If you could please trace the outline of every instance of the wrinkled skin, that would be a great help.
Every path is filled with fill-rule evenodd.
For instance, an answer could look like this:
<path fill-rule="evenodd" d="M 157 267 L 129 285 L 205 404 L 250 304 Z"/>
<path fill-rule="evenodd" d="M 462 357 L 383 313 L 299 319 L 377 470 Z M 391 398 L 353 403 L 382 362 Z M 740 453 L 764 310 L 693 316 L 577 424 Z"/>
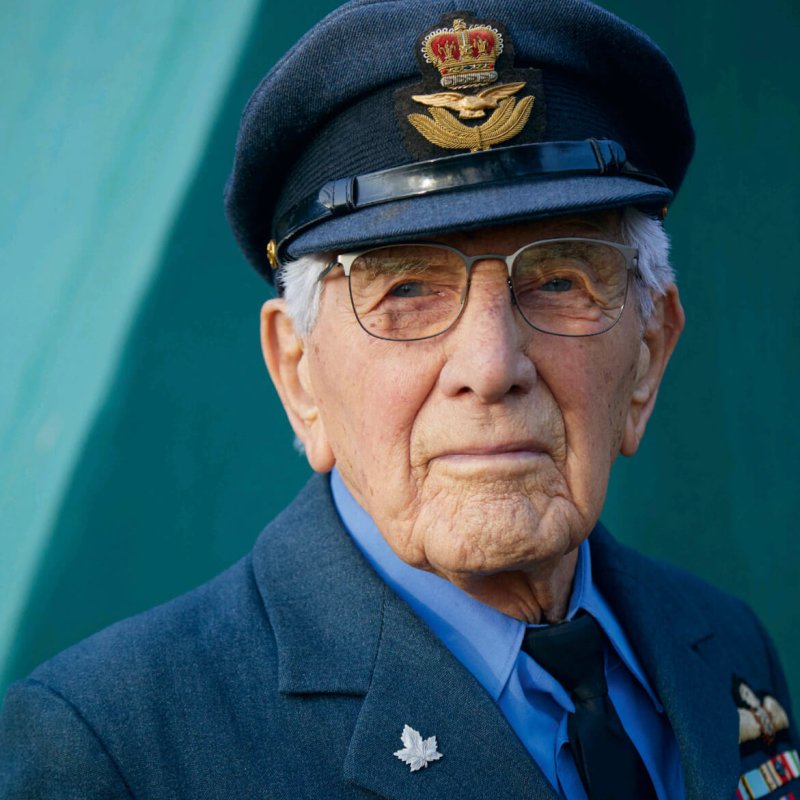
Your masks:
<path fill-rule="evenodd" d="M 349 302 L 347 281 L 338 270 L 326 279 L 318 322 L 305 342 L 297 337 L 281 299 L 267 301 L 262 312 L 262 340 L 266 362 L 296 434 L 303 442 L 312 469 L 324 472 L 336 465 L 347 487 L 372 518 L 394 551 L 404 561 L 442 576 L 482 601 L 524 621 L 557 620 L 565 614 L 579 546 L 595 525 L 604 502 L 610 468 L 617 454 L 632 455 L 639 446 L 667 362 L 683 326 L 683 314 L 675 286 L 657 300 L 655 313 L 645 326 L 631 300 L 616 327 L 599 336 L 571 339 L 537 332 L 525 323 L 511 304 L 504 262 L 476 262 L 466 308 L 456 325 L 443 335 L 419 342 L 388 342 L 371 337 L 358 326 Z M 524 243 L 558 236 L 583 236 L 618 241 L 617 213 L 539 221 L 436 238 L 469 253 L 511 253 Z"/>

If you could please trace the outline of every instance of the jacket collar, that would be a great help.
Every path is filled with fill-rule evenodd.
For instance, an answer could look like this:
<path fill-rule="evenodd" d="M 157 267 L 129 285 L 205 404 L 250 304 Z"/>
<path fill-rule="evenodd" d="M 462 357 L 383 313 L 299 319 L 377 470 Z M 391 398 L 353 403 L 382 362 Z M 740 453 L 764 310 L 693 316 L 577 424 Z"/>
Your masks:
<path fill-rule="evenodd" d="M 386 588 L 360 555 L 342 526 L 332 501 L 327 476 L 315 475 L 288 508 L 283 511 L 260 536 L 253 551 L 253 571 L 278 645 L 279 690 L 283 693 L 330 693 L 365 694 L 370 686 L 381 630 L 381 614 Z"/>

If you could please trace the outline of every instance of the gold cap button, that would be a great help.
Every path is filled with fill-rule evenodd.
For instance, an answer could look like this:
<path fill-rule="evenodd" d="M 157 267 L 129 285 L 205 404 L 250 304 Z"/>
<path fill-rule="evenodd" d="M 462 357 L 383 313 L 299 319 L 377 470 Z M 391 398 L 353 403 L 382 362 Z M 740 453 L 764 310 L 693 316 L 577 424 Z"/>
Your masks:
<path fill-rule="evenodd" d="M 269 262 L 273 270 L 277 270 L 279 265 L 277 255 L 277 246 L 275 240 L 271 240 L 267 246 L 266 251 Z"/>

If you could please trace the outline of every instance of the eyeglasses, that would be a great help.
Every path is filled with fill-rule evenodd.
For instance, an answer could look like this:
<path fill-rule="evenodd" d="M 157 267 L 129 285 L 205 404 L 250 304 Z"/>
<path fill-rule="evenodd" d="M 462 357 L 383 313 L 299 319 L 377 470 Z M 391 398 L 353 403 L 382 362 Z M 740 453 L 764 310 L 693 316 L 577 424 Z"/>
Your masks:
<path fill-rule="evenodd" d="M 476 262 L 492 259 L 506 262 L 511 300 L 525 321 L 536 330 L 554 335 L 578 337 L 602 334 L 614 326 L 621 317 L 626 301 L 630 272 L 637 266 L 638 250 L 618 243 L 582 238 L 560 238 L 539 241 L 525 245 L 510 255 L 491 254 L 468 256 L 455 248 L 441 244 L 415 243 L 387 245 L 365 251 L 339 255 L 319 276 L 320 281 L 339 265 L 348 279 L 353 310 L 360 325 L 369 334 L 377 338 L 398 341 L 422 340 L 442 334 L 455 324 L 465 306 L 472 268 Z"/>

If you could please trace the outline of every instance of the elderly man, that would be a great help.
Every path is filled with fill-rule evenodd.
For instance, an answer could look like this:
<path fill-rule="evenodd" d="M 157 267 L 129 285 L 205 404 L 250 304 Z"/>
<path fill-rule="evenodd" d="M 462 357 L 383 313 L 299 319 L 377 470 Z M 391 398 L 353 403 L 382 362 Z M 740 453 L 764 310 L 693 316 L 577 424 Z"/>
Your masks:
<path fill-rule="evenodd" d="M 795 797 L 800 781 L 785 680 L 766 634 L 747 607 L 682 573 L 618 546 L 598 522 L 614 458 L 636 453 L 684 322 L 662 222 L 692 155 L 693 136 L 682 91 L 668 60 L 645 35 L 585 0 L 474 2 L 469 13 L 445 0 L 354 0 L 317 25 L 266 77 L 245 110 L 227 200 L 229 218 L 245 254 L 280 291 L 262 310 L 262 345 L 269 373 L 316 476 L 287 510 L 266 529 L 250 557 L 193 594 L 100 634 L 47 663 L 11 690 L 3 715 L 0 775 L 3 797 L 535 798 L 668 800 Z"/>

